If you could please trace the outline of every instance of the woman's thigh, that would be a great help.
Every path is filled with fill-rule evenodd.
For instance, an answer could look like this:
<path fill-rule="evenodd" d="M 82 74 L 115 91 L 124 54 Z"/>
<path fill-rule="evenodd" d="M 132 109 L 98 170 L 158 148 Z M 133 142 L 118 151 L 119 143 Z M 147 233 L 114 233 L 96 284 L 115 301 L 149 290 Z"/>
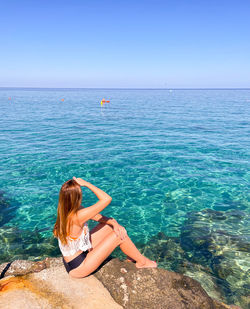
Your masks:
<path fill-rule="evenodd" d="M 70 271 L 70 275 L 73 277 L 77 278 L 81 278 L 87 276 L 97 269 L 101 264 L 113 251 L 117 246 L 121 244 L 121 239 L 114 233 L 116 232 L 112 232 L 108 234 L 107 234 L 105 238 L 103 238 L 101 242 L 94 247 L 87 255 L 87 256 L 80 266 Z"/>
<path fill-rule="evenodd" d="M 109 234 L 113 232 L 113 231 L 112 227 L 106 224 L 100 223 L 90 231 L 90 236 L 92 247 L 94 248 Z"/>

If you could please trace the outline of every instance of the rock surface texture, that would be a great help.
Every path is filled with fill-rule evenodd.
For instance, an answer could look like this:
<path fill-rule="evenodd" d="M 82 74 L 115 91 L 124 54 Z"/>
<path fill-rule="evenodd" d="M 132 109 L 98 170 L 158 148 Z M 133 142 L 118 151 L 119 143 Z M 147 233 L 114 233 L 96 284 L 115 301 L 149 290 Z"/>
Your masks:
<path fill-rule="evenodd" d="M 132 309 L 150 309 L 154 308 L 163 309 L 215 309 L 240 308 L 235 306 L 229 306 L 214 300 L 208 296 L 208 295 L 198 282 L 186 276 L 159 268 L 157 269 L 137 269 L 133 263 L 129 262 L 123 262 L 117 259 L 113 259 L 94 274 L 103 284 L 108 289 L 115 301 L 125 308 Z"/>
<path fill-rule="evenodd" d="M 210 209 L 204 209 L 201 211 L 194 211 L 187 213 L 185 221 L 182 226 L 180 237 L 171 237 L 162 232 L 152 236 L 146 244 L 136 244 L 137 246 L 144 255 L 152 259 L 157 259 L 158 265 L 162 268 L 170 270 L 185 275 L 194 279 L 199 282 L 211 298 L 219 300 L 225 303 L 234 304 L 246 309 L 250 309 L 250 215 L 240 210 L 218 211 Z"/>
<path fill-rule="evenodd" d="M 113 300 L 106 288 L 103 287 L 102 283 L 93 276 L 81 279 L 74 279 L 70 277 L 65 270 L 63 265 L 61 259 L 48 259 L 38 263 L 26 261 L 15 261 L 6 273 L 8 276 L 0 280 L 0 308 L 3 309 L 42 309 L 51 309 L 60 308 L 67 309 L 71 308 L 78 309 L 118 309 L 122 307 Z M 4 269 L 2 265 L 0 269 Z M 31 270 L 35 270 L 32 274 Z M 15 277 L 14 275 L 20 275 Z"/>
<path fill-rule="evenodd" d="M 117 259 L 113 259 L 107 263 L 93 275 L 82 279 L 75 279 L 70 277 L 65 270 L 61 258 L 48 258 L 40 262 L 22 261 L 16 261 L 11 264 L 5 263 L 0 266 L 0 272 L 3 278 L 0 281 L 0 309 L 24 309 L 28 308 L 37 309 L 43 308 L 50 309 L 61 308 L 66 309 L 70 308 L 99 309 L 116 309 L 120 308 L 137 309 L 143 308 L 170 309 L 197 309 L 221 309 L 240 308 L 235 306 L 229 306 L 214 300 L 210 298 L 198 282 L 186 276 L 161 269 L 137 269 L 132 262 L 123 262 Z"/>

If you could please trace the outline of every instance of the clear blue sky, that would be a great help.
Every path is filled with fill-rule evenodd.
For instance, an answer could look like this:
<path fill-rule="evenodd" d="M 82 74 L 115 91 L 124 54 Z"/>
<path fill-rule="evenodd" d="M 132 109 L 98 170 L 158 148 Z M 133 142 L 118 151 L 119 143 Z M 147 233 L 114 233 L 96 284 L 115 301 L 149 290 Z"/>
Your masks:
<path fill-rule="evenodd" d="M 0 5 L 0 87 L 12 86 L 25 87 L 151 87 L 161 88 L 196 87 L 250 87 L 250 0 L 216 0 L 171 0 L 122 0 L 70 0 L 66 1 L 48 0 L 1 0 Z"/>

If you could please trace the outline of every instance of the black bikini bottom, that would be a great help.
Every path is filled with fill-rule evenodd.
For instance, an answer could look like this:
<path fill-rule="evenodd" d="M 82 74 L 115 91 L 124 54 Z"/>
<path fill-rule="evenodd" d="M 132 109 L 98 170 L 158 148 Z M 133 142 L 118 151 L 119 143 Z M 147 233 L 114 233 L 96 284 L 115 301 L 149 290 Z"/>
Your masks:
<path fill-rule="evenodd" d="M 76 268 L 83 262 L 87 255 L 88 251 L 84 251 L 72 260 L 70 262 L 66 262 L 63 256 L 63 262 L 67 272 L 69 273 L 72 270 Z"/>

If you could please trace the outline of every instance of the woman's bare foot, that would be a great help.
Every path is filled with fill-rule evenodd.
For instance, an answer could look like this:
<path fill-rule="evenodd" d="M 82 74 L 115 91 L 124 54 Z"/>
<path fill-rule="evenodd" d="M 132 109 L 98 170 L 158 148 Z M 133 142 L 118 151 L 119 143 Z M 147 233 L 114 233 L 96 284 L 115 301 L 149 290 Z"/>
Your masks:
<path fill-rule="evenodd" d="M 139 268 L 157 268 L 157 264 L 156 262 L 151 260 L 147 258 L 144 259 L 146 260 L 142 263 L 143 262 L 136 262 L 136 267 Z"/>

